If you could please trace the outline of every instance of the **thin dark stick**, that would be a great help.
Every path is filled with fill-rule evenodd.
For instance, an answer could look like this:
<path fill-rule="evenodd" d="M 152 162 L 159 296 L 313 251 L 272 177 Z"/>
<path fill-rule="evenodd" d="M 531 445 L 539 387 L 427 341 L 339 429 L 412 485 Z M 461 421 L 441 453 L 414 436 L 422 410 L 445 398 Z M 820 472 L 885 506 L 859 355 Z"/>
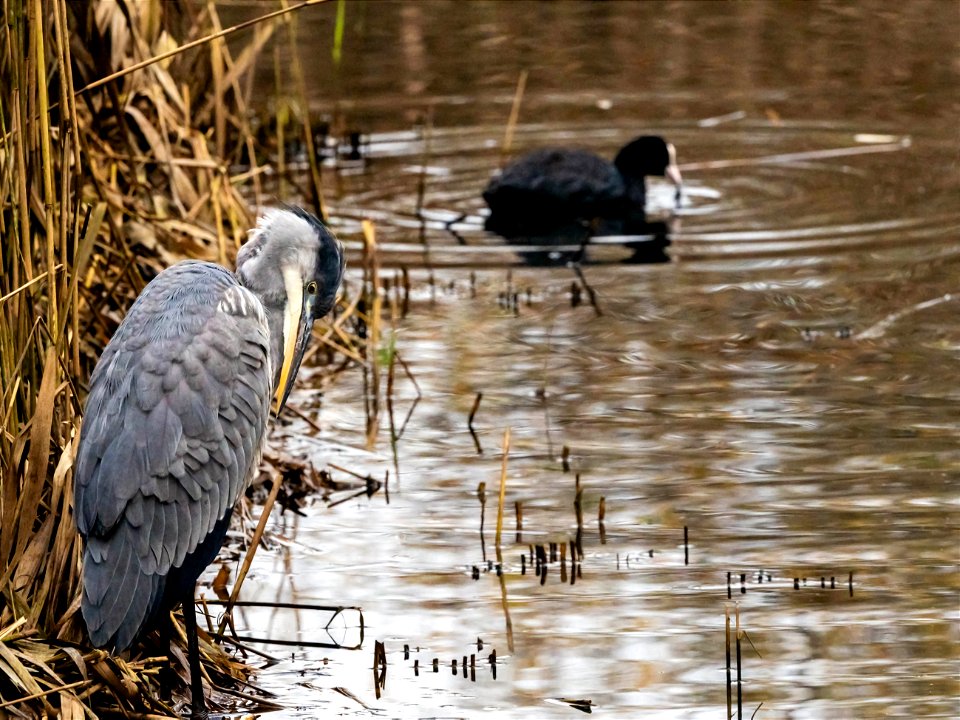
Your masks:
<path fill-rule="evenodd" d="M 397 362 L 399 362 L 406 375 L 413 385 L 416 392 L 416 396 L 408 411 L 397 435 L 398 439 L 402 437 L 409 421 L 411 418 L 415 409 L 422 398 L 421 390 L 411 370 L 398 351 L 395 351 L 395 357 Z M 407 314 L 404 311 L 403 316 Z"/>
<path fill-rule="evenodd" d="M 218 685 L 217 691 L 257 705 L 259 711 L 276 711 L 283 710 L 284 706 L 271 701 L 260 695 L 255 695 L 242 692 Z"/>
<path fill-rule="evenodd" d="M 740 615 L 738 606 L 736 613 L 736 644 L 737 686 L 737 714 L 738 720 L 742 720 L 742 698 L 741 645 Z"/>
<path fill-rule="evenodd" d="M 289 412 L 297 416 L 301 420 L 305 422 L 318 434 L 322 433 L 322 429 L 320 425 L 316 423 L 313 419 L 293 405 L 288 403 L 284 409 Z"/>
<path fill-rule="evenodd" d="M 194 600 L 195 586 L 190 589 L 183 602 L 183 613 L 188 644 L 188 657 L 191 679 L 191 716 L 194 720 L 205 719 L 207 715 L 202 683 L 199 652 L 199 645 Z"/>
<path fill-rule="evenodd" d="M 225 642 L 232 645 L 243 652 L 259 656 L 268 661 L 269 664 L 276 664 L 280 662 L 280 659 L 267 653 L 249 646 L 244 643 L 240 642 L 235 638 L 225 634 L 221 639 Z"/>
<path fill-rule="evenodd" d="M 483 560 L 486 564 L 487 558 L 485 545 L 484 528 L 485 520 L 486 484 L 483 480 L 478 484 L 477 495 L 481 505 L 480 526 L 480 535 Z"/>
<path fill-rule="evenodd" d="M 725 606 L 725 648 L 726 670 L 726 682 L 727 718 L 732 718 L 732 689 L 731 666 L 731 631 L 729 610 L 729 606 Z"/>
<path fill-rule="evenodd" d="M 579 264 L 573 264 L 573 269 L 586 291 L 590 301 L 591 306 L 594 310 L 597 317 L 602 316 L 603 314 L 598 304 L 596 294 L 591 285 L 587 281 Z"/>
<path fill-rule="evenodd" d="M 327 507 L 332 508 L 358 497 L 365 495 L 371 496 L 372 492 L 368 489 L 361 489 L 354 493 L 337 501 L 328 504 Z M 372 481 L 374 483 L 379 486 L 379 481 Z M 372 480 L 373 479 L 368 476 L 368 479 Z"/>
<path fill-rule="evenodd" d="M 483 396 L 483 392 L 477 392 L 473 405 L 468 417 L 468 425 L 472 430 L 473 425 L 473 421 L 480 405 Z"/>
<path fill-rule="evenodd" d="M 468 429 L 474 442 L 478 454 L 482 454 L 482 447 L 478 437 L 473 426 L 473 421 L 481 402 L 483 396 L 482 392 L 478 392 L 475 398 L 472 408 L 468 417 Z"/>
<path fill-rule="evenodd" d="M 273 645 L 314 648 L 337 649 L 359 649 L 362 643 L 352 646 L 346 646 L 339 643 L 299 640 L 290 640 L 245 636 L 239 636 L 235 639 L 244 643 L 257 643 Z"/>
<path fill-rule="evenodd" d="M 204 600 L 205 604 L 222 606 L 229 604 L 234 607 L 249 607 L 270 608 L 323 611 L 334 613 L 338 613 L 348 610 L 361 610 L 356 606 L 331 606 L 301 603 L 246 601 L 236 601 L 232 603 L 217 599 L 210 599 L 208 598 Z"/>
<path fill-rule="evenodd" d="M 396 476 L 399 478 L 399 466 L 398 437 L 395 420 L 393 397 L 396 362 L 396 353 L 395 349 L 391 352 L 387 378 L 386 402 L 388 411 L 389 425 L 393 463 Z M 389 504 L 389 487 L 386 481 L 384 485 L 386 502 Z"/>

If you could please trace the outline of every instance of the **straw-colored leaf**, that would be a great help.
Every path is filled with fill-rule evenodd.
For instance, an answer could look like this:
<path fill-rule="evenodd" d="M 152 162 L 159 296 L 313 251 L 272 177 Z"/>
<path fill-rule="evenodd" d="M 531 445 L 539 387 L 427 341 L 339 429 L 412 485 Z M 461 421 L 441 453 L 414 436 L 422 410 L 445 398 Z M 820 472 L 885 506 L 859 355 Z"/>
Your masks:
<path fill-rule="evenodd" d="M 83 720 L 85 716 L 84 706 L 76 696 L 71 692 L 65 692 L 61 691 L 59 694 L 60 700 L 60 720 Z"/>
<path fill-rule="evenodd" d="M 61 649 L 73 663 L 85 682 L 89 679 L 87 665 L 82 654 L 75 648 L 67 645 L 66 645 Z"/>
<path fill-rule="evenodd" d="M 157 159 L 170 175 L 171 183 L 171 189 L 182 201 L 187 206 L 193 205 L 197 199 L 197 192 L 187 176 L 183 169 L 171 164 L 172 156 L 164 139 L 160 133 L 139 109 L 129 105 L 125 111 L 136 123 Z"/>
<path fill-rule="evenodd" d="M 36 410 L 31 422 L 29 463 L 18 508 L 18 550 L 26 545 L 38 514 L 38 506 L 48 472 L 52 423 L 55 409 L 55 398 L 59 372 L 59 367 L 56 349 L 51 346 L 46 353 L 41 384 L 36 403 Z"/>
<path fill-rule="evenodd" d="M 33 694 L 43 692 L 43 688 L 37 683 L 32 674 L 21 662 L 9 648 L 4 643 L 0 643 L 0 659 L 5 665 L 5 671 L 8 677 L 19 687 L 29 693 Z"/>
<path fill-rule="evenodd" d="M 23 691 L 26 690 L 26 685 L 19 675 L 4 658 L 0 655 L 0 673 L 2 673 L 12 685 Z"/>
<path fill-rule="evenodd" d="M 152 74 L 168 99 L 174 104 L 181 115 L 184 116 L 187 114 L 187 109 L 179 88 L 167 68 L 158 63 L 150 67 Z M 176 44 L 169 35 L 165 34 L 161 37 L 170 39 L 169 47 L 165 47 L 165 43 L 160 45 L 157 49 L 163 51 L 176 48 Z"/>
<path fill-rule="evenodd" d="M 215 5 L 189 0 L 88 0 L 19 0 L 0 4 L 5 43 L 0 44 L 0 207 L 0 277 L 0 687 L 0 716 L 90 718 L 119 710 L 143 717 L 168 710 L 152 698 L 165 657 L 140 657 L 128 662 L 89 647 L 81 615 L 80 540 L 72 518 L 72 475 L 83 396 L 92 365 L 148 276 L 185 257 L 229 261 L 251 224 L 249 197 L 260 198 L 262 167 L 231 173 L 241 145 L 253 155 L 260 149 L 250 127 L 245 99 L 260 50 L 275 31 L 269 20 L 295 10 L 292 5 L 221 32 Z M 203 670 L 223 684 L 228 677 L 246 678 L 251 670 L 203 637 Z M 222 38 L 250 25 L 256 29 L 234 59 Z M 349 356 L 365 346 L 340 325 L 335 332 Z M 191 21 L 170 23 L 172 9 Z M 181 637 L 174 654 L 184 653 Z M 214 133 L 212 114 L 220 119 Z"/>
<path fill-rule="evenodd" d="M 11 585 L 13 591 L 18 593 L 22 592 L 33 582 L 39 578 L 38 573 L 48 554 L 48 548 L 54 527 L 54 517 L 48 516 L 41 526 L 40 530 L 29 536 L 27 545 L 15 569 Z"/>

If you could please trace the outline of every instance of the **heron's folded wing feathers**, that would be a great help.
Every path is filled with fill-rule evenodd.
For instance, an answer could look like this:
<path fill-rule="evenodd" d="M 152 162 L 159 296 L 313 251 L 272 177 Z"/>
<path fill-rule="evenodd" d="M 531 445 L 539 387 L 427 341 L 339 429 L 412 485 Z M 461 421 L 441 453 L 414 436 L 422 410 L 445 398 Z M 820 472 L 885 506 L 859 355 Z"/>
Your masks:
<path fill-rule="evenodd" d="M 75 506 L 79 528 L 87 540 L 84 609 L 94 642 L 124 647 L 132 641 L 157 607 L 165 578 L 174 568 L 198 574 L 209 560 L 191 556 L 238 500 L 257 465 L 269 411 L 272 377 L 269 356 L 269 331 L 259 302 L 222 268 L 202 263 L 183 263 L 160 274 L 142 294 L 115 335 L 94 374 L 82 430 L 75 476 Z M 119 600 L 109 596 L 121 588 L 137 597 Z M 243 302 L 224 302 L 231 294 L 244 293 Z"/>

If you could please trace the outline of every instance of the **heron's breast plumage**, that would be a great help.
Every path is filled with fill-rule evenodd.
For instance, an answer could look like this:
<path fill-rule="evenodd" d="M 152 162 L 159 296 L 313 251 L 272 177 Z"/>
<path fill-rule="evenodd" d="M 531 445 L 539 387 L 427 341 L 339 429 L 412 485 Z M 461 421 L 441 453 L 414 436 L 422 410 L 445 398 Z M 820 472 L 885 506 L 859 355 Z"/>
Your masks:
<path fill-rule="evenodd" d="M 166 581 L 170 573 L 191 574 L 197 549 L 231 511 L 258 466 L 273 391 L 269 330 L 260 301 L 225 269 L 208 263 L 184 262 L 161 273 L 145 288 L 110 342 L 92 376 L 75 469 L 75 506 L 78 527 L 86 539 L 83 612 L 94 644 L 127 648 L 160 607 Z"/>

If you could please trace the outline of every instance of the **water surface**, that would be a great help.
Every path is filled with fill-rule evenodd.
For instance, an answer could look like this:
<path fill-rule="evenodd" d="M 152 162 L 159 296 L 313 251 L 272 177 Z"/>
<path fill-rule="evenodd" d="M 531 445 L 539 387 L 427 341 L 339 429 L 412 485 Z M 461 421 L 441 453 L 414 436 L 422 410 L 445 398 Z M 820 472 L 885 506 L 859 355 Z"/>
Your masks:
<path fill-rule="evenodd" d="M 244 599 L 361 606 L 366 624 L 361 650 L 263 647 L 283 660 L 256 678 L 288 708 L 275 717 L 567 718 L 578 713 L 566 700 L 589 700 L 604 718 L 717 718 L 726 713 L 725 610 L 740 610 L 744 715 L 762 718 L 953 718 L 960 712 L 958 447 L 960 188 L 957 129 L 960 19 L 955 3 L 888 5 L 656 3 L 423 3 L 347 3 L 342 60 L 331 60 L 335 5 L 300 13 L 297 31 L 313 109 L 370 135 L 369 164 L 325 175 L 331 221 L 350 249 L 359 247 L 361 219 L 374 219 L 388 277 L 406 267 L 413 283 L 409 312 L 387 328 L 417 385 L 398 370 L 394 391 L 395 429 L 420 395 L 393 453 L 386 407 L 374 443 L 366 444 L 363 372 L 354 367 L 323 388 L 310 367 L 293 400 L 323 428 L 318 434 L 296 419 L 275 434 L 275 450 L 389 480 L 388 491 L 329 507 L 319 498 L 298 515 L 278 517 L 243 589 Z M 666 265 L 629 265 L 617 240 L 592 248 L 584 268 L 528 268 L 511 248 L 482 230 L 482 187 L 497 164 L 514 87 L 522 69 L 530 73 L 512 149 L 574 143 L 607 156 L 639 132 L 660 132 L 677 145 L 687 183 Z M 239 629 L 263 637 L 326 641 L 322 612 L 245 611 Z M 503 432 L 511 434 L 500 567 L 494 545 Z M 531 568 L 531 546 L 565 544 L 566 573 L 551 561 L 542 584 Z M 580 475 L 583 558 L 571 583 L 569 542 L 577 535 L 576 476 Z M 373 641 L 386 644 L 386 686 L 375 697 Z M 331 633 L 345 645 L 356 641 L 355 616 L 346 615 Z M 274 80 L 268 63 L 258 80 L 266 112 Z M 669 214 L 669 188 L 653 186 L 654 210 Z M 350 290 L 358 290 L 358 255 L 351 249 Z M 482 398 L 471 436 L 466 423 L 478 391 Z M 513 509 L 521 502 L 524 528 L 518 542 Z M 477 487 L 487 484 L 483 534 Z M 416 211 L 420 178 L 425 178 L 422 217 Z M 581 285 L 581 304 L 571 303 L 571 283 Z M 601 498 L 606 510 L 603 537 L 597 521 Z M 591 307 L 582 280 L 597 294 Z"/>

